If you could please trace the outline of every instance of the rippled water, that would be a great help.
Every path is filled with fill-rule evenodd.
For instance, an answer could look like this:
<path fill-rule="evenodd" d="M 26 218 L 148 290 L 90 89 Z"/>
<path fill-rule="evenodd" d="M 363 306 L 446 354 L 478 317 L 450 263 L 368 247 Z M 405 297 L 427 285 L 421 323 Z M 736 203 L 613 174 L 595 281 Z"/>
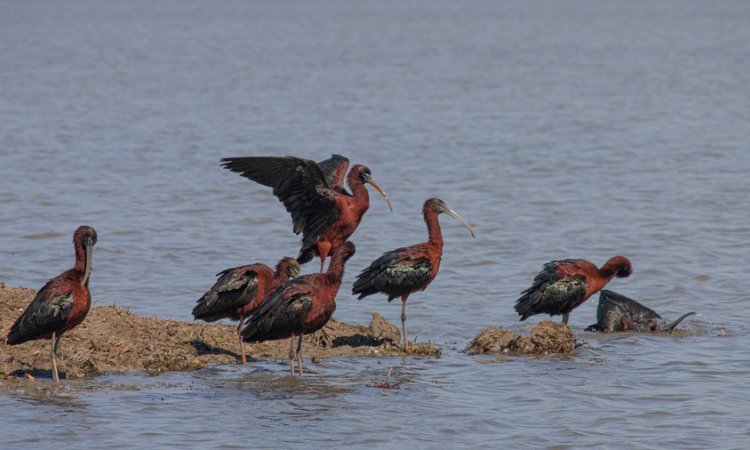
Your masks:
<path fill-rule="evenodd" d="M 745 2 L 611 1 L 446 2 L 251 1 L 183 2 L 5 1 L 0 6 L 0 282 L 37 288 L 72 263 L 71 233 L 78 224 L 91 224 L 99 233 L 91 285 L 95 304 L 127 306 L 140 314 L 189 320 L 193 303 L 224 267 L 296 254 L 298 246 L 287 214 L 268 190 L 219 168 L 221 156 L 293 154 L 321 160 L 336 152 L 367 165 L 394 201 L 393 215 L 377 196 L 354 237 L 359 252 L 349 263 L 336 314 L 341 321 L 366 322 L 374 309 L 397 322 L 401 308 L 375 296 L 358 303 L 349 293 L 354 276 L 381 252 L 426 238 L 419 208 L 426 197 L 439 196 L 477 227 L 476 241 L 457 222 L 444 218 L 445 252 L 441 274 L 425 293 L 411 296 L 408 312 L 411 336 L 443 347 L 444 358 L 336 359 L 323 361 L 302 381 L 290 385 L 282 362 L 273 361 L 156 377 L 128 373 L 65 383 L 54 397 L 0 396 L 0 442 L 7 446 L 263 447 L 434 446 L 511 447 L 745 448 L 749 439 L 750 387 L 748 241 L 750 86 L 750 5 Z M 587 345 L 568 358 L 468 357 L 461 350 L 486 325 L 528 329 L 539 317 L 520 324 L 511 306 L 544 261 L 581 256 L 599 264 L 616 253 L 631 257 L 635 271 L 631 278 L 612 282 L 610 288 L 644 302 L 670 319 L 691 309 L 700 313 L 679 336 L 578 335 Z M 578 333 L 595 319 L 595 300 L 573 312 L 570 323 Z M 401 389 L 383 390 L 368 386 L 391 371 Z"/>

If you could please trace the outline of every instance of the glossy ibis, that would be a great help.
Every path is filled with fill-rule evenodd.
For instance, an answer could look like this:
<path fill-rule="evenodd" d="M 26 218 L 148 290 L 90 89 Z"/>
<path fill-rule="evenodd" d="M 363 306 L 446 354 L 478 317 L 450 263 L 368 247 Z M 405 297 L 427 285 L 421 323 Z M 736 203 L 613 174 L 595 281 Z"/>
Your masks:
<path fill-rule="evenodd" d="M 335 187 L 348 166 L 348 160 L 335 154 L 331 159 L 323 162 L 325 174 L 319 163 L 290 156 L 282 157 L 231 157 L 222 159 L 223 167 L 261 184 L 273 188 L 273 193 L 282 202 L 292 217 L 294 234 L 302 233 L 302 247 L 297 259 L 302 264 L 311 261 L 315 255 L 321 258 L 321 273 L 327 257 L 334 249 L 342 245 L 354 233 L 369 205 L 369 195 L 364 183 L 370 184 L 383 196 L 392 212 L 391 205 L 387 195 L 372 177 L 370 169 L 362 165 L 356 165 L 348 172 L 347 181 L 352 194 L 340 187 Z"/>
<path fill-rule="evenodd" d="M 241 364 L 246 364 L 246 356 L 241 334 L 243 319 L 251 314 L 258 308 L 269 292 L 283 282 L 300 274 L 300 265 L 295 259 L 286 257 L 281 259 L 274 270 L 264 264 L 257 263 L 224 270 L 217 275 L 220 279 L 197 301 L 192 313 L 195 319 L 211 322 L 226 318 L 240 321 L 237 329 L 241 350 Z"/>
<path fill-rule="evenodd" d="M 358 275 L 353 287 L 353 294 L 359 294 L 358 299 L 380 292 L 387 294 L 389 302 L 398 297 L 402 299 L 402 315 L 401 315 L 404 351 L 408 352 L 408 344 L 405 307 L 409 296 L 413 292 L 423 290 L 430 284 L 437 274 L 440 266 L 443 244 L 443 240 L 438 217 L 439 213 L 445 213 L 455 218 L 467 228 L 474 238 L 474 230 L 467 221 L 438 198 L 430 198 L 423 204 L 423 212 L 424 220 L 427 225 L 429 238 L 427 242 L 397 249 L 384 254 Z"/>
<path fill-rule="evenodd" d="M 601 290 L 597 310 L 597 323 L 587 327 L 585 331 L 599 331 L 607 333 L 631 331 L 642 332 L 646 331 L 671 333 L 676 326 L 687 317 L 695 314 L 695 312 L 689 312 L 670 323 L 663 320 L 661 316 L 653 310 L 623 295 L 607 290 Z"/>
<path fill-rule="evenodd" d="M 76 259 L 74 267 L 62 273 L 49 281 L 39 290 L 30 304 L 12 326 L 7 338 L 7 344 L 14 345 L 37 339 L 51 339 L 52 376 L 55 382 L 59 382 L 56 355 L 60 339 L 64 333 L 80 324 L 88 314 L 91 304 L 91 299 L 88 283 L 91 270 L 93 247 L 97 241 L 97 233 L 91 226 L 81 226 L 75 232 L 73 238 Z"/>
<path fill-rule="evenodd" d="M 544 265 L 542 270 L 535 276 L 531 287 L 524 291 L 515 304 L 515 309 L 521 317 L 521 321 L 533 315 L 543 313 L 563 316 L 562 322 L 567 324 L 570 312 L 584 302 L 592 295 L 601 289 L 614 277 L 622 278 L 627 277 L 632 273 L 632 266 L 630 260 L 622 256 L 616 256 L 609 259 L 600 269 L 588 261 L 581 259 L 569 259 L 552 261 Z"/>
<path fill-rule="evenodd" d="M 335 299 L 343 277 L 345 263 L 355 252 L 355 245 L 348 240 L 344 245 L 338 247 L 333 251 L 330 264 L 327 272 L 306 275 L 284 282 L 272 292 L 256 311 L 246 321 L 242 334 L 244 341 L 251 342 L 291 338 L 289 359 L 292 377 L 294 376 L 294 360 L 297 359 L 300 377 L 303 375 L 301 349 L 303 335 L 312 333 L 322 328 L 328 322 L 336 308 Z M 299 341 L 295 350 L 293 340 L 296 335 Z"/>

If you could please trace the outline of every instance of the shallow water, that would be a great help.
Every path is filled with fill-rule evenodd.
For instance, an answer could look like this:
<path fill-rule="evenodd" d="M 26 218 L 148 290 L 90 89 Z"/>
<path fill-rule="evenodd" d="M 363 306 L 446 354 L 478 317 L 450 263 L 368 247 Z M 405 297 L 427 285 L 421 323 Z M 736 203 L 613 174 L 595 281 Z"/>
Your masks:
<path fill-rule="evenodd" d="M 10 446 L 340 447 L 344 446 L 433 447 L 437 444 L 476 447 L 745 448 L 750 437 L 750 353 L 748 349 L 748 234 L 750 104 L 749 5 L 745 2 L 449 2 L 407 2 L 216 2 L 6 1 L 0 15 L 0 159 L 0 282 L 37 288 L 72 263 L 71 233 L 80 223 L 94 226 L 99 234 L 91 285 L 95 304 L 126 306 L 138 313 L 190 321 L 191 306 L 222 268 L 258 261 L 271 263 L 298 250 L 288 215 L 268 190 L 218 167 L 220 157 L 240 155 L 292 154 L 320 160 L 335 152 L 367 165 L 392 198 L 395 214 L 376 196 L 353 239 L 357 246 L 338 299 L 337 319 L 365 323 L 374 309 L 397 323 L 401 308 L 375 296 L 358 303 L 349 293 L 354 276 L 383 251 L 426 239 L 420 209 L 425 198 L 438 195 L 476 226 L 477 240 L 451 218 L 444 218 L 445 253 L 440 275 L 426 292 L 409 298 L 410 336 L 441 346 L 443 358 L 335 359 L 312 365 L 306 379 L 290 384 L 281 361 L 154 377 L 131 373 L 64 383 L 54 395 L 40 396 L 22 392 L 0 396 L 0 441 Z M 593 335 L 581 331 L 595 319 L 595 298 L 573 312 L 570 323 L 587 345 L 568 358 L 467 357 L 461 350 L 484 326 L 523 328 L 511 305 L 546 260 L 579 256 L 600 264 L 616 253 L 632 258 L 635 271 L 630 279 L 612 281 L 610 288 L 641 301 L 668 318 L 696 310 L 677 336 Z M 373 388 L 391 369 L 400 389 Z"/>

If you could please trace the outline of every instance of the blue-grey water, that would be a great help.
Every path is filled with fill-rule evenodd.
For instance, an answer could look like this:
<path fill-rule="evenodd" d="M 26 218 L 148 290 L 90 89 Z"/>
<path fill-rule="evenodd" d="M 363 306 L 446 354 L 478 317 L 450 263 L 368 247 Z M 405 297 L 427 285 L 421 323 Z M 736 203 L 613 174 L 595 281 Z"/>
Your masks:
<path fill-rule="evenodd" d="M 476 240 L 448 216 L 442 220 L 446 242 L 442 270 L 428 290 L 409 298 L 409 335 L 443 348 L 443 358 L 326 359 L 300 382 L 290 384 L 283 364 L 273 361 L 152 377 L 136 373 L 67 382 L 51 396 L 0 395 L 0 441 L 3 447 L 269 447 L 708 448 L 747 448 L 750 438 L 749 262 L 750 120 L 750 3 L 743 1 L 361 1 L 0 1 L 0 282 L 36 288 L 72 264 L 71 234 L 77 225 L 92 224 L 99 233 L 91 285 L 95 305 L 124 305 L 138 314 L 189 320 L 193 303 L 225 267 L 297 254 L 289 216 L 268 190 L 219 167 L 224 156 L 291 154 L 319 160 L 338 152 L 367 165 L 392 198 L 394 213 L 376 195 L 354 238 L 358 251 L 349 263 L 335 316 L 341 321 L 365 323 L 373 310 L 398 323 L 401 308 L 376 295 L 358 303 L 349 293 L 354 276 L 383 251 L 426 239 L 420 204 L 428 197 L 439 196 L 476 226 Z M 487 325 L 526 330 L 543 316 L 519 323 L 512 304 L 544 262 L 565 257 L 585 258 L 599 264 L 617 253 L 633 259 L 634 275 L 611 283 L 610 288 L 646 303 L 670 319 L 691 309 L 698 312 L 680 336 L 620 335 L 602 337 L 582 332 L 595 319 L 595 297 L 572 313 L 571 325 L 586 345 L 570 357 L 469 357 L 461 351 Z M 381 390 L 369 386 L 391 370 L 401 389 Z"/>

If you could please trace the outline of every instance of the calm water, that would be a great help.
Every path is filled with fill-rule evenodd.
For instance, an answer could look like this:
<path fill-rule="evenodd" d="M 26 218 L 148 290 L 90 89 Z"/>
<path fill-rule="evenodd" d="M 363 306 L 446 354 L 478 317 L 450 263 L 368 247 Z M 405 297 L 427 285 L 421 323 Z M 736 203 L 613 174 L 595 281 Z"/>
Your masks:
<path fill-rule="evenodd" d="M 442 271 L 428 291 L 409 299 L 410 335 L 443 347 L 443 359 L 334 359 L 315 366 L 303 381 L 290 385 L 281 361 L 154 377 L 131 373 L 65 383 L 54 397 L 0 396 L 2 446 L 267 447 L 511 447 L 746 448 L 750 439 L 750 352 L 748 348 L 750 287 L 747 204 L 750 193 L 750 6 L 747 2 L 611 1 L 448 2 L 252 1 L 2 1 L 0 14 L 0 282 L 37 288 L 72 263 L 71 233 L 80 224 L 92 225 L 100 232 L 91 284 L 95 304 L 127 306 L 137 313 L 189 321 L 193 303 L 225 267 L 296 254 L 298 248 L 288 215 L 268 190 L 219 168 L 221 156 L 294 154 L 321 160 L 336 152 L 367 165 L 392 198 L 395 214 L 377 196 L 354 237 L 359 252 L 349 263 L 336 314 L 341 321 L 366 322 L 374 309 L 397 322 L 401 309 L 380 296 L 357 302 L 349 293 L 354 276 L 383 251 L 426 239 L 419 208 L 426 197 L 439 196 L 477 227 L 476 241 L 450 217 L 443 220 L 446 244 Z M 580 336 L 588 345 L 571 357 L 521 358 L 468 357 L 461 350 L 486 325 L 526 329 L 541 317 L 520 324 L 511 306 L 544 261 L 579 256 L 600 264 L 617 253 L 634 260 L 634 276 L 609 285 L 672 318 L 691 309 L 700 313 L 683 336 Z M 595 300 L 572 313 L 571 325 L 578 333 L 595 319 Z M 402 388 L 386 391 L 367 386 L 391 370 Z"/>

